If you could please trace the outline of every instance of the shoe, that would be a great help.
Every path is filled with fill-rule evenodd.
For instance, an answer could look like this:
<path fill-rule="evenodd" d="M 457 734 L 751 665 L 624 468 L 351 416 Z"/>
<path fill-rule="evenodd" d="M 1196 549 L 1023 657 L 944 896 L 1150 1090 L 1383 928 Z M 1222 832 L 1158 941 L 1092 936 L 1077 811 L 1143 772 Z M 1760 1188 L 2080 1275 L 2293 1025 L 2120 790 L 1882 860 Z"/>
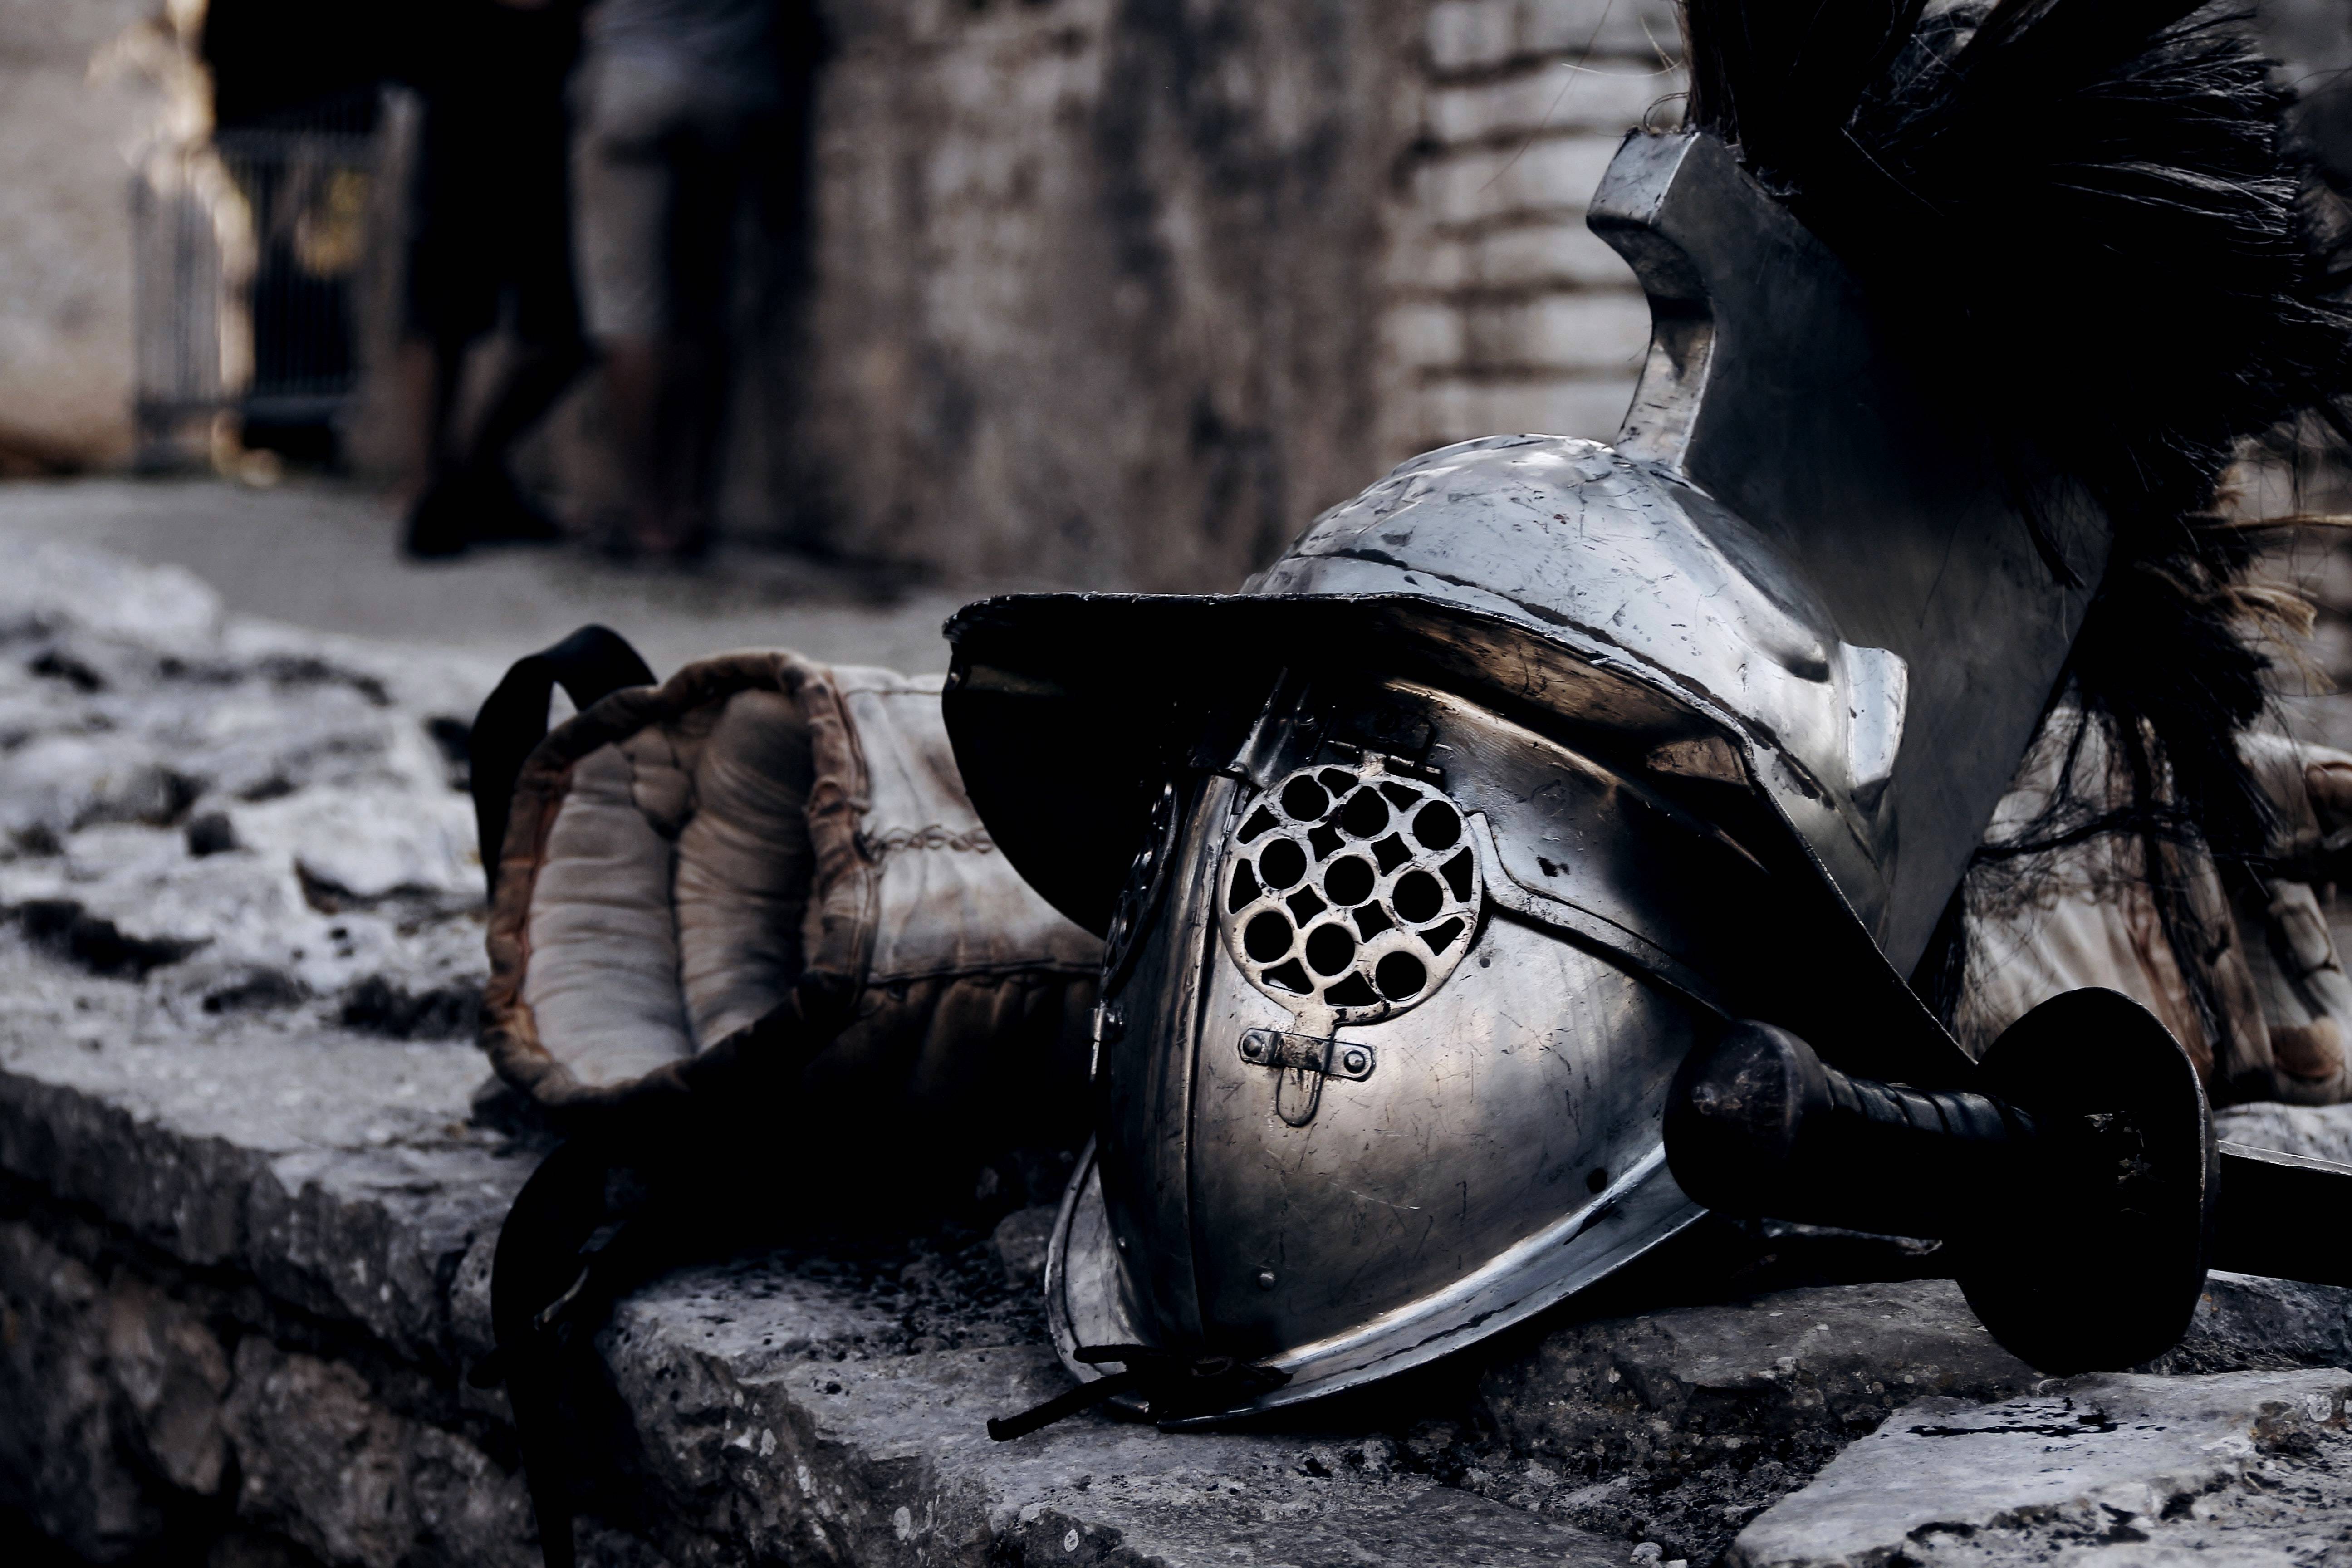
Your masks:
<path fill-rule="evenodd" d="M 551 515 L 517 487 L 509 475 L 501 469 L 482 477 L 474 483 L 474 514 L 469 535 L 472 542 L 548 544 L 562 542 L 568 532 Z"/>
<path fill-rule="evenodd" d="M 452 473 L 434 481 L 410 511 L 404 547 L 410 556 L 422 559 L 445 559 L 461 553 L 473 544 L 558 543 L 567 536 L 560 524 L 519 489 L 502 469 L 485 474 Z"/>
<path fill-rule="evenodd" d="M 447 559 L 462 553 L 469 544 L 466 499 L 456 480 L 445 479 L 435 481 L 409 510 L 403 546 L 404 553 L 415 559 Z"/>

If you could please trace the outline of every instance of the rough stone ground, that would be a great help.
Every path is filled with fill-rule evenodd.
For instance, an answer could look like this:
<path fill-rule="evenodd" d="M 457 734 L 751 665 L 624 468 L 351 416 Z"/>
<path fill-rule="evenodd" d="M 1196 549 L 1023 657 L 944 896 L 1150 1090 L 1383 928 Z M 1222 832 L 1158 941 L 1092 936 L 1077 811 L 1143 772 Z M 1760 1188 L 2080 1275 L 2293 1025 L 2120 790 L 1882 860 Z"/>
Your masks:
<path fill-rule="evenodd" d="M 1931 1568 L 2010 1568 L 2056 1561 L 2110 1565 L 2221 1562 L 2250 1568 L 2352 1561 L 2352 1435 L 2346 1430 L 2347 1373 L 2325 1371 L 2243 1373 L 2196 1379 L 2103 1374 L 2053 1382 L 2027 1396 L 1988 1405 L 1942 1399 L 1923 1400 L 1832 1460 L 1810 1487 L 1776 1505 L 1743 1533 L 1730 1557 L 1744 1568 L 1827 1568 L 1903 1562 Z"/>
<path fill-rule="evenodd" d="M 545 1143 L 476 1101 L 483 1067 L 470 1042 L 480 901 L 452 731 L 496 672 L 488 659 L 423 655 L 235 619 L 188 574 L 50 547 L 0 581 L 0 1502 L 82 1557 L 277 1568 L 530 1564 L 536 1548 L 501 1394 L 466 1379 L 488 1351 L 487 1266 L 499 1217 Z M 1844 1538 L 1876 1563 L 1885 1521 L 1838 1500 L 1885 1489 L 1838 1479 L 1916 1426 L 1963 1426 L 1981 1401 L 2064 1398 L 1990 1342 L 1929 1257 L 1887 1243 L 1796 1232 L 1702 1234 L 1643 1279 L 1461 1366 L 1251 1433 L 1171 1436 L 1089 1415 L 1009 1446 L 990 1444 L 982 1423 L 1062 1387 L 1034 1304 L 1041 1214 L 1028 1209 L 985 1231 L 945 1219 L 917 1233 L 758 1254 L 684 1270 L 624 1301 L 603 1336 L 580 1429 L 604 1461 L 580 1475 L 587 1562 L 647 1568 L 725 1563 L 1704 1563 L 1733 1545 L 1748 1563 L 1777 1562 L 1773 1519 L 1806 1518 L 1807 1552 Z M 2294 1509 L 2332 1501 L 2342 1480 L 2341 1403 L 2281 1428 L 2243 1371 L 2352 1365 L 2352 1294 L 2216 1276 L 2189 1341 L 2130 1387 L 2200 1404 L 2259 1453 L 2185 1505 L 2231 1549 L 2312 1563 Z M 2078 1541 L 2081 1514 L 2010 1507 L 1933 1551 L 2016 1551 L 1984 1562 L 2060 1561 L 2132 1543 Z M 2330 1152 L 2352 1151 L 2352 1116 L 2267 1109 L 2237 1118 L 2230 1135 Z M 2019 1458 L 1998 1445 L 1931 1462 L 1946 1479 L 2018 1487 Z M 2121 1449 L 2117 1474 L 2161 1479 Z"/>

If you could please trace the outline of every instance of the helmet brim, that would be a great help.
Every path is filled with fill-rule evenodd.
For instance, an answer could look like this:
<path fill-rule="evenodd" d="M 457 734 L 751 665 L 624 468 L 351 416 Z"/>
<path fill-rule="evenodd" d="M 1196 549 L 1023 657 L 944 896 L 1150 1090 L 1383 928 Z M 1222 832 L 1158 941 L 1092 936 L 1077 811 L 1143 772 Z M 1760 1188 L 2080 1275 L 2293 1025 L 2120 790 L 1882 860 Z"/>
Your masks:
<path fill-rule="evenodd" d="M 1171 773 L 1229 739 L 1236 748 L 1284 674 L 1416 677 L 1535 720 L 1539 728 L 1601 759 L 1641 758 L 1676 742 L 1736 735 L 1722 716 L 1668 695 L 1649 673 L 1581 657 L 1514 622 L 1441 599 L 1404 594 L 1301 597 L 1067 594 L 1002 596 L 964 606 L 945 626 L 954 652 L 944 700 L 947 725 L 967 791 L 998 847 L 1047 901 L 1085 929 L 1102 934 L 1158 789 Z"/>

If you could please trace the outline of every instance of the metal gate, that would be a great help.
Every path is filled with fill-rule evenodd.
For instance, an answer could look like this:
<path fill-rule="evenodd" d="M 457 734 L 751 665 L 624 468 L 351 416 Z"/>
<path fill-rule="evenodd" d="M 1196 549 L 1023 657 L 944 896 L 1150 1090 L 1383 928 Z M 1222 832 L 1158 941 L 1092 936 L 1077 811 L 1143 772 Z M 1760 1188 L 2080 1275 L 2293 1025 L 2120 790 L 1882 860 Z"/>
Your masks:
<path fill-rule="evenodd" d="M 157 157 L 133 177 L 131 195 L 136 333 L 136 415 L 142 467 L 174 467 L 220 438 L 222 424 L 333 427 L 358 387 L 362 268 L 369 253 L 371 194 L 380 161 L 380 133 L 349 128 L 350 110 L 321 111 L 314 126 L 223 131 L 205 144 Z"/>

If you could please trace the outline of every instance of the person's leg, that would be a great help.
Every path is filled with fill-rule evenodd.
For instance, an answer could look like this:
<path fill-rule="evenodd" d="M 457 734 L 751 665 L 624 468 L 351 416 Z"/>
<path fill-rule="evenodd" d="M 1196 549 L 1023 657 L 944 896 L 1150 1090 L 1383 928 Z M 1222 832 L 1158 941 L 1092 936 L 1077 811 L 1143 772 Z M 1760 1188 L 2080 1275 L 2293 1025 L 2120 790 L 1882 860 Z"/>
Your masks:
<path fill-rule="evenodd" d="M 537 425 L 570 385 L 586 362 L 585 347 L 575 338 L 563 342 L 520 344 L 492 393 L 490 402 L 456 465 L 471 475 L 481 476 L 503 474 L 512 447 Z"/>
<path fill-rule="evenodd" d="M 514 446 L 536 426 L 573 381 L 587 359 L 584 345 L 575 337 L 564 342 L 520 344 L 504 366 L 485 410 L 467 439 L 449 455 L 438 488 L 462 507 L 464 536 L 472 542 L 554 542 L 566 536 L 562 526 L 514 482 L 508 462 Z"/>
<path fill-rule="evenodd" d="M 472 336 L 454 331 L 437 331 L 428 336 L 410 336 L 399 350 L 399 371 L 405 410 L 416 433 L 406 510 L 407 521 L 404 549 L 419 557 L 442 557 L 462 552 L 473 535 L 462 492 L 463 455 L 456 428 L 458 395 Z"/>
<path fill-rule="evenodd" d="M 682 557 L 700 554 L 709 544 L 718 479 L 717 460 L 725 408 L 730 360 L 723 337 L 698 334 L 675 338 L 669 344 L 668 384 L 672 407 L 663 438 L 667 467 L 663 548 L 671 554 Z"/>
<path fill-rule="evenodd" d="M 509 360 L 490 395 L 490 406 L 467 440 L 453 448 L 425 500 L 446 515 L 436 521 L 443 531 L 456 534 L 455 549 L 469 543 L 557 542 L 565 537 L 565 529 L 535 500 L 516 485 L 507 463 L 512 447 L 539 421 L 574 378 L 584 361 L 584 351 L 576 344 L 567 347 L 526 345 Z"/>
<path fill-rule="evenodd" d="M 661 347 L 664 411 L 659 422 L 657 464 L 663 480 L 659 548 L 674 555 L 696 554 L 709 542 L 730 363 L 728 342 L 734 312 L 732 265 L 751 127 L 743 120 L 712 118 L 679 141 L 667 248 L 670 331 Z"/>
<path fill-rule="evenodd" d="M 456 496 L 463 468 L 462 446 L 456 428 L 458 394 L 468 351 L 477 335 L 444 324 L 464 319 L 459 311 L 445 309 L 436 317 L 419 317 L 398 349 L 396 371 L 402 405 L 414 437 L 404 498 L 407 521 L 404 547 L 411 555 L 445 557 L 463 551 L 471 531 Z"/>
<path fill-rule="evenodd" d="M 665 147 L 677 110 L 668 84 L 614 59 L 592 59 L 582 70 L 582 120 L 574 160 L 574 209 L 583 316 L 598 357 L 606 416 L 622 489 L 613 542 L 635 550 L 662 548 L 664 510 L 661 426 L 667 404 L 667 359 L 663 352 L 665 239 L 670 223 L 671 174 Z"/>
<path fill-rule="evenodd" d="M 667 360 L 661 339 L 650 333 L 635 332 L 605 337 L 601 347 L 603 382 L 614 452 L 625 488 L 626 543 L 634 550 L 659 550 L 662 541 L 665 489 L 660 433 L 664 411 Z"/>
<path fill-rule="evenodd" d="M 562 100 L 553 98 L 516 108 L 503 119 L 505 220 L 497 229 L 515 343 L 455 465 L 475 496 L 477 539 L 550 541 L 562 537 L 562 529 L 515 485 L 508 465 L 513 447 L 539 424 L 578 375 L 587 358 L 573 271 L 567 119 Z"/>
<path fill-rule="evenodd" d="M 466 123 L 446 102 L 428 102 L 412 202 L 413 237 L 406 269 L 406 331 L 397 358 L 402 403 L 414 432 L 404 546 L 414 556 L 447 556 L 462 552 L 474 535 L 463 481 L 467 447 L 458 428 L 459 393 L 470 348 L 495 325 L 501 279 L 495 238 L 486 247 L 498 194 L 487 189 L 478 167 L 479 149 L 467 146 Z"/>
<path fill-rule="evenodd" d="M 399 495 L 404 507 L 413 504 L 431 485 L 443 467 L 440 356 L 431 338 L 413 331 L 404 335 L 396 349 L 394 363 L 394 395 L 403 442 Z"/>

